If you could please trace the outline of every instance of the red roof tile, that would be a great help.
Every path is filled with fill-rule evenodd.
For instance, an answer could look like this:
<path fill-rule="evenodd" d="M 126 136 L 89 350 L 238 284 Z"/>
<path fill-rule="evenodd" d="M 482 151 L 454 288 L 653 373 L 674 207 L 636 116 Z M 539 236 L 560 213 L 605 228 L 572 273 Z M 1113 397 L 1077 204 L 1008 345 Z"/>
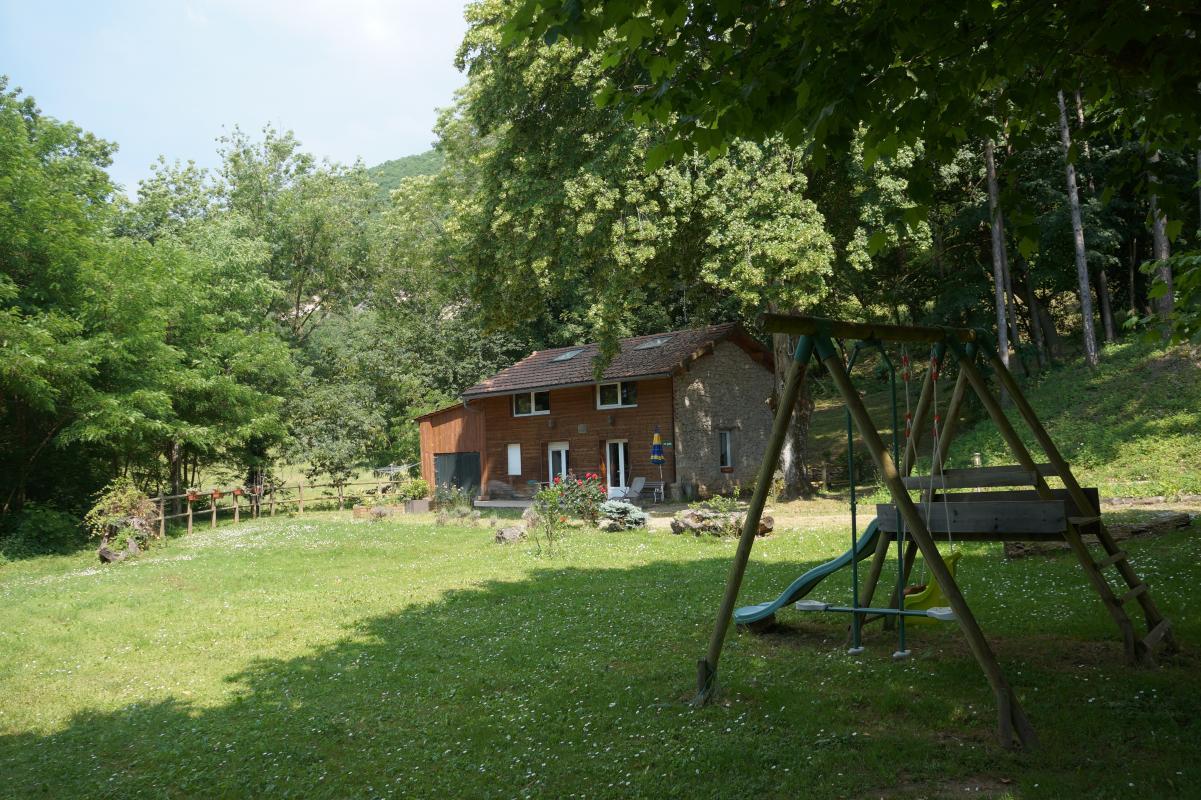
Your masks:
<path fill-rule="evenodd" d="M 601 377 L 602 381 L 665 376 L 685 367 L 690 361 L 705 354 L 713 344 L 728 339 L 739 345 L 767 368 L 771 369 L 771 352 L 736 323 L 727 323 L 701 328 L 634 337 L 620 340 L 620 351 L 607 366 Z M 528 390 L 594 383 L 594 360 L 601 350 L 596 343 L 538 351 L 463 392 L 463 399 Z M 574 350 L 576 355 L 567 357 Z"/>

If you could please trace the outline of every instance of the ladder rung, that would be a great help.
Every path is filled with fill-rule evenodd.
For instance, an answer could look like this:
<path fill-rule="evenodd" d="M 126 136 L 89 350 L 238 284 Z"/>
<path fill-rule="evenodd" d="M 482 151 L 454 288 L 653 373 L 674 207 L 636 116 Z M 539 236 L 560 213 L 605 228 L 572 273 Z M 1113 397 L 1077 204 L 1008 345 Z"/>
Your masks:
<path fill-rule="evenodd" d="M 1141 582 L 1140 584 L 1132 588 L 1119 599 L 1119 603 L 1123 606 L 1132 600 L 1146 593 L 1148 589 L 1147 584 Z"/>
<path fill-rule="evenodd" d="M 1117 563 L 1128 559 L 1128 554 L 1124 551 L 1120 550 L 1098 561 L 1096 565 L 1098 569 L 1103 569 Z"/>
<path fill-rule="evenodd" d="M 1101 516 L 1069 516 L 1068 521 L 1072 524 L 1078 526 L 1085 526 L 1095 524 L 1101 521 Z"/>
<path fill-rule="evenodd" d="M 1163 619 L 1152 629 L 1144 639 L 1143 643 L 1149 650 L 1153 650 L 1170 630 L 1170 623 L 1167 619 Z"/>

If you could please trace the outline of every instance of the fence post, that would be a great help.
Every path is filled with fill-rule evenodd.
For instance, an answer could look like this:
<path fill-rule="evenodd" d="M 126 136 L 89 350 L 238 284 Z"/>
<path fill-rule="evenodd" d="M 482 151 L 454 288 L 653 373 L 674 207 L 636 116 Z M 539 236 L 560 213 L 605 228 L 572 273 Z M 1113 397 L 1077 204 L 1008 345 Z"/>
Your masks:
<path fill-rule="evenodd" d="M 304 511 L 303 482 L 304 481 L 298 481 L 298 514 L 303 514 Z"/>
<path fill-rule="evenodd" d="M 165 499 L 162 491 L 160 490 L 158 498 L 159 514 L 159 539 L 165 539 Z"/>
<path fill-rule="evenodd" d="M 187 498 L 187 532 L 190 536 L 193 531 L 193 502 L 190 494 Z"/>
<path fill-rule="evenodd" d="M 233 494 L 234 516 L 234 524 L 238 524 L 240 521 L 240 497 L 236 491 Z"/>
<path fill-rule="evenodd" d="M 344 507 L 343 494 L 343 485 L 339 484 L 337 487 L 338 495 L 338 510 L 342 511 Z"/>
<path fill-rule="evenodd" d="M 275 515 L 275 495 L 276 487 L 272 484 L 270 488 L 270 510 L 269 512 L 272 517 Z"/>
<path fill-rule="evenodd" d="M 217 522 L 217 516 L 218 498 L 215 489 L 214 492 L 210 494 L 211 508 L 211 522 L 210 527 L 215 529 Z"/>

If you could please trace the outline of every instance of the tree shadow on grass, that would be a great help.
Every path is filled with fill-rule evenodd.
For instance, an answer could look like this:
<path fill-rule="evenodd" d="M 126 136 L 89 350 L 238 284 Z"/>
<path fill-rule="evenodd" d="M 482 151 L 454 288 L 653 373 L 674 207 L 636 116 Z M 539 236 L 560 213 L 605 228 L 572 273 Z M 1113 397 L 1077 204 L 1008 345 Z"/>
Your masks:
<path fill-rule="evenodd" d="M 343 639 L 299 658 L 260 661 L 227 678 L 233 695 L 214 707 L 197 705 L 176 697 L 108 712 L 82 712 L 54 733 L 19 732 L 0 737 L 0 793 L 12 796 L 289 797 L 406 796 L 426 797 L 599 796 L 795 797 L 856 796 L 902 781 L 923 787 L 922 793 L 960 792 L 981 775 L 1010 775 L 1032 767 L 1074 781 L 1081 756 L 1137 755 L 1145 748 L 1167 773 L 1187 769 L 1189 723 L 1179 716 L 1155 720 L 1142 736 L 1101 744 L 1081 734 L 1120 725 L 1109 710 L 1089 705 L 1066 677 L 1019 662 L 1015 684 L 1043 681 L 1056 701 L 1028 709 L 1051 747 L 1035 758 L 1005 754 L 991 744 L 993 713 L 983 679 L 962 649 L 894 665 L 883 646 L 862 660 L 844 657 L 837 619 L 826 624 L 835 645 L 822 646 L 820 623 L 805 622 L 805 646 L 736 633 L 726 645 L 721 701 L 700 711 L 686 704 L 729 562 L 717 558 L 680 563 L 658 562 L 627 569 L 584 569 L 551 565 L 520 582 L 493 581 L 444 594 L 438 601 L 365 620 Z M 750 592 L 782 583 L 812 565 L 758 564 Z M 1173 700 L 1199 709 L 1184 678 L 1162 684 Z"/>

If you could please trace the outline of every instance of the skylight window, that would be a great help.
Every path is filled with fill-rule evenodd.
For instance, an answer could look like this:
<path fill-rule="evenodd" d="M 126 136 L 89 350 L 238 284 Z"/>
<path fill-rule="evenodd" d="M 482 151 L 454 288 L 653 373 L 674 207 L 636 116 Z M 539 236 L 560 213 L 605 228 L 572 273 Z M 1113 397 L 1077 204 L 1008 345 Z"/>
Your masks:
<path fill-rule="evenodd" d="M 582 351 L 582 349 L 572 349 L 574 350 L 569 350 L 554 357 L 552 360 L 556 362 L 562 362 L 570 360 L 579 355 Z"/>
<path fill-rule="evenodd" d="M 636 350 L 647 350 L 661 347 L 668 341 L 670 337 L 663 336 L 665 337 L 657 337 L 641 343 L 633 348 Z"/>

